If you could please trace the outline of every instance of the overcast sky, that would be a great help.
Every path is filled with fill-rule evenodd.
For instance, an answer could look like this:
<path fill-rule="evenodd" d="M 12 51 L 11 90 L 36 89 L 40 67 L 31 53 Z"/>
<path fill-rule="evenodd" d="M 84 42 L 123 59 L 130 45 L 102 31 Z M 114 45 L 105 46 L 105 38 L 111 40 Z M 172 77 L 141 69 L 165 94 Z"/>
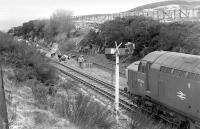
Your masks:
<path fill-rule="evenodd" d="M 128 10 L 138 6 L 150 3 L 161 1 L 164 1 L 162 0 L 0 0 L 0 30 L 6 30 L 12 27 L 20 25 L 24 22 L 35 19 L 44 18 L 49 18 L 52 13 L 56 10 L 59 9 L 63 9 L 72 11 L 74 15 L 98 14 L 107 13 L 115 13 Z"/>

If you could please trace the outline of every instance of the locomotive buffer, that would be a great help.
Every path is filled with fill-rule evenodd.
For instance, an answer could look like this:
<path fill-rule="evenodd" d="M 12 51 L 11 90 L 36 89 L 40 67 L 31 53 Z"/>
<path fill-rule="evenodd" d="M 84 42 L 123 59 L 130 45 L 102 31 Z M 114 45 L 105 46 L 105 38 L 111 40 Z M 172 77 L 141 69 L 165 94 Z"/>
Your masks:
<path fill-rule="evenodd" d="M 127 55 L 132 54 L 135 48 L 135 44 L 130 42 L 126 43 L 125 46 L 127 47 L 123 48 L 119 48 L 122 44 L 121 42 L 118 46 L 116 41 L 115 40 L 115 47 L 117 48 L 106 48 L 105 50 L 105 54 L 115 54 L 115 56 L 116 60 L 115 58 L 116 63 L 115 70 L 115 104 L 116 116 L 116 120 L 118 124 L 118 120 L 119 104 L 119 56 L 122 55 Z"/>

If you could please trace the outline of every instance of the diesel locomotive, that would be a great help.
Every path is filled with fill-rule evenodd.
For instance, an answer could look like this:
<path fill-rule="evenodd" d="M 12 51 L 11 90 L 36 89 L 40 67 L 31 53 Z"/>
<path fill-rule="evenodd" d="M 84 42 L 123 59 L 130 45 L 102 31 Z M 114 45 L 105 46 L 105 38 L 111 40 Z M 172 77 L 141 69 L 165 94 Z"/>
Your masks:
<path fill-rule="evenodd" d="M 127 74 L 128 91 L 134 102 L 138 104 L 139 107 L 144 108 L 150 112 L 151 112 L 174 124 L 176 124 L 182 129 L 200 129 L 199 122 L 200 124 L 200 56 L 193 55 L 173 52 L 161 51 L 155 51 L 150 53 L 143 58 L 139 61 L 133 63 L 127 67 L 126 76 Z"/>

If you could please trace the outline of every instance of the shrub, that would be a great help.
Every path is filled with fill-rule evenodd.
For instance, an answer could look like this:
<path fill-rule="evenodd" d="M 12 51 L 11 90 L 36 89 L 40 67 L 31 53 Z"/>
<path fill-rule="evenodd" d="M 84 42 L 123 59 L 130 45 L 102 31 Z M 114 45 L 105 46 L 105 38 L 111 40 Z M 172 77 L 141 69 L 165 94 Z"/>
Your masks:
<path fill-rule="evenodd" d="M 47 122 L 49 116 L 48 115 L 46 112 L 34 111 L 34 117 L 35 123 L 36 125 L 41 124 Z"/>
<path fill-rule="evenodd" d="M 41 84 L 40 83 L 36 83 L 36 84 L 32 86 L 32 90 L 35 100 L 36 100 L 40 103 L 38 104 L 44 104 L 44 106 L 47 102 L 47 95 L 48 91 L 46 87 L 45 87 Z"/>
<path fill-rule="evenodd" d="M 15 72 L 17 82 L 18 81 L 26 81 L 24 80 L 35 78 L 44 83 L 48 85 L 50 85 L 54 84 L 57 78 L 55 70 L 55 68 L 54 68 L 48 64 L 49 62 L 49 60 L 41 54 L 39 52 L 35 47 L 27 45 L 25 42 L 21 42 L 19 43 L 14 41 L 12 37 L 8 35 L 1 32 L 0 33 L 0 52 L 4 53 L 4 57 L 6 57 L 6 63 L 9 63 L 13 65 L 17 68 L 18 68 Z"/>
<path fill-rule="evenodd" d="M 148 129 L 146 128 L 151 129 L 176 129 L 176 128 L 166 124 L 161 121 L 155 120 L 156 119 L 152 116 L 149 116 L 148 114 L 141 111 L 142 110 L 138 110 L 136 111 L 131 113 L 131 120 L 129 125 L 130 129 Z"/>
<path fill-rule="evenodd" d="M 56 71 L 54 67 L 49 65 L 50 64 L 43 63 L 39 64 L 36 68 L 37 75 L 37 79 L 46 84 L 47 85 L 55 84 L 53 83 L 55 82 L 57 78 L 56 73 Z"/>
<path fill-rule="evenodd" d="M 61 97 L 60 101 L 56 104 L 55 108 L 57 112 L 58 113 L 64 117 L 66 117 L 73 123 L 79 126 L 83 129 L 91 129 L 95 128 L 102 129 L 111 129 L 114 125 L 115 124 L 114 119 L 111 118 L 111 111 L 106 108 L 108 107 L 99 104 L 99 103 L 94 101 L 90 96 L 82 95 L 84 94 L 78 94 L 75 99 L 69 100 L 71 99 L 66 99 L 63 97 Z"/>
<path fill-rule="evenodd" d="M 15 45 L 12 37 L 0 31 L 0 52 L 5 51 L 11 48 L 12 47 L 16 46 Z"/>
<path fill-rule="evenodd" d="M 78 85 L 76 81 L 68 80 L 68 81 L 60 84 L 59 87 L 61 87 L 67 91 L 72 88 L 76 85 Z"/>

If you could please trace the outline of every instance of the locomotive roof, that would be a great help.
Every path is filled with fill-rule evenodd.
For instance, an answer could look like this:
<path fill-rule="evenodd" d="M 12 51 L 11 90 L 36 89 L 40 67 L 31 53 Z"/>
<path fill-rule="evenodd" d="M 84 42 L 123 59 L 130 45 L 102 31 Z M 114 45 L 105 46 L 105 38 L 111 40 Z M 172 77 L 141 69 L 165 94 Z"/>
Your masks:
<path fill-rule="evenodd" d="M 186 71 L 190 71 L 196 73 L 200 73 L 200 56 L 187 54 L 174 52 L 160 51 L 156 51 L 147 55 L 143 60 L 145 60 L 159 64 L 163 66 L 167 66 L 167 67 L 180 69 Z"/>
<path fill-rule="evenodd" d="M 168 52 L 166 51 L 155 51 L 153 52 L 152 52 L 145 56 L 142 60 L 144 60 L 152 63 L 156 60 L 162 55 Z"/>
<path fill-rule="evenodd" d="M 131 70 L 136 71 L 138 70 L 138 66 L 140 61 L 137 61 L 133 63 L 128 66 L 127 69 Z"/>

